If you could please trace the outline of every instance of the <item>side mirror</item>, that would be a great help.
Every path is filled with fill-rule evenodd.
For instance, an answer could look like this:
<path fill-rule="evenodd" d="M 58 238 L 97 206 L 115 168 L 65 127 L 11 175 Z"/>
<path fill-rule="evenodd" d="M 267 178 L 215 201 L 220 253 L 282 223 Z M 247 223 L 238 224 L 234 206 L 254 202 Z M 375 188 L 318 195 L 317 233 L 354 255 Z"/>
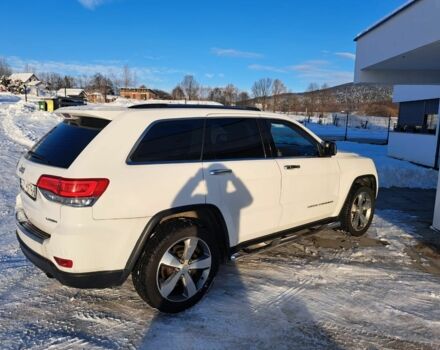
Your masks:
<path fill-rule="evenodd" d="M 322 145 L 323 147 L 323 155 L 326 156 L 330 157 L 336 155 L 337 153 L 337 146 L 335 142 L 329 141 L 324 141 Z"/>

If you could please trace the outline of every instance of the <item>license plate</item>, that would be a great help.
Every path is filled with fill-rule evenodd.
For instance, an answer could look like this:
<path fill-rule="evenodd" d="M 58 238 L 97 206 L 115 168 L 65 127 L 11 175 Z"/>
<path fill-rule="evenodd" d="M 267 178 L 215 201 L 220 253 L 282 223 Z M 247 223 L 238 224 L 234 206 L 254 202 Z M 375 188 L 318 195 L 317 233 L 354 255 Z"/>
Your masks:
<path fill-rule="evenodd" d="M 23 191 L 29 196 L 33 199 L 35 200 L 37 195 L 37 189 L 35 185 L 24 180 L 25 179 L 20 179 L 20 186 Z"/>

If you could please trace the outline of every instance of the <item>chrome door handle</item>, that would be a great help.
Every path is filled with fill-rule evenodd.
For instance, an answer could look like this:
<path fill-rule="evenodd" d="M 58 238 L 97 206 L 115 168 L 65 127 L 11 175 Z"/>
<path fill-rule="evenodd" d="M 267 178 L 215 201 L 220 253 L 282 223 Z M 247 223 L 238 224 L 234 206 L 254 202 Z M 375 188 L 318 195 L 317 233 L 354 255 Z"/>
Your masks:
<path fill-rule="evenodd" d="M 298 165 L 285 165 L 284 168 L 287 170 L 298 169 L 302 166 Z"/>
<path fill-rule="evenodd" d="M 228 169 L 214 169 L 216 170 L 212 170 L 208 173 L 210 173 L 210 175 L 220 175 L 230 173 L 232 173 L 232 170 Z"/>

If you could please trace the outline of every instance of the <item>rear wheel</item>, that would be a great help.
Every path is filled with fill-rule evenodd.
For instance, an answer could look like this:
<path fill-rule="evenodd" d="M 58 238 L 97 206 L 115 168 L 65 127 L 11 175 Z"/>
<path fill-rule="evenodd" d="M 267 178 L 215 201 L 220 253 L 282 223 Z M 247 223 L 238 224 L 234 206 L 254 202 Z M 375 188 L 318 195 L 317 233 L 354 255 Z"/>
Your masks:
<path fill-rule="evenodd" d="M 218 247 L 215 241 L 205 228 L 197 223 L 186 219 L 179 219 L 160 224 L 155 234 L 148 243 L 146 248 L 135 267 L 132 277 L 135 288 L 140 296 L 151 306 L 164 312 L 173 313 L 182 311 L 196 304 L 208 290 L 218 269 L 219 259 Z"/>
<path fill-rule="evenodd" d="M 364 186 L 356 186 L 351 192 L 347 200 L 341 213 L 341 225 L 342 229 L 354 236 L 360 236 L 366 233 L 371 224 L 374 215 L 375 203 L 375 197 L 371 188 Z"/>

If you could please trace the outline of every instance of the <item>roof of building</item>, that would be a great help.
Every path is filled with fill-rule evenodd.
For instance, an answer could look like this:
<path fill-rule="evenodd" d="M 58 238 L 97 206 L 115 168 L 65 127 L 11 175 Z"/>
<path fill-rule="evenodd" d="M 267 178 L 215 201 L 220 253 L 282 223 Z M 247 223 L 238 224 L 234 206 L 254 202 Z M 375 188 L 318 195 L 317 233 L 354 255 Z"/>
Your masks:
<path fill-rule="evenodd" d="M 378 21 L 368 28 L 357 35 L 354 39 L 354 42 L 358 40 L 362 37 L 380 26 L 389 20 L 407 9 L 413 5 L 422 0 L 408 0 L 408 1 L 388 15 Z"/>
<path fill-rule="evenodd" d="M 64 95 L 71 96 L 78 96 L 83 93 L 85 93 L 85 91 L 84 89 L 70 88 L 65 88 L 67 89 L 62 88 L 57 91 L 57 95 L 60 96 L 66 96 Z"/>
<path fill-rule="evenodd" d="M 35 79 L 36 77 L 34 73 L 14 73 L 10 75 L 9 78 L 10 79 L 14 81 L 18 80 L 22 82 L 26 82 L 32 78 L 34 75 Z"/>

